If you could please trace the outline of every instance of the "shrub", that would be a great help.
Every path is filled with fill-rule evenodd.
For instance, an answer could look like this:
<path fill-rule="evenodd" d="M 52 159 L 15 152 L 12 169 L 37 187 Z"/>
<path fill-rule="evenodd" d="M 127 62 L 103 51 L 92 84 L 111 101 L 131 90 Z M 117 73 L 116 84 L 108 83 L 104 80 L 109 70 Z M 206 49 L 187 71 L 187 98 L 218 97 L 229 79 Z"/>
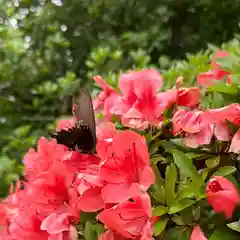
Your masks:
<path fill-rule="evenodd" d="M 160 239 L 188 239 L 193 240 L 204 239 L 239 239 L 239 233 L 239 169 L 238 160 L 240 149 L 239 141 L 240 129 L 240 115 L 238 70 L 239 52 L 217 51 L 210 63 L 210 70 L 198 74 L 194 86 L 184 87 L 184 78 L 190 75 L 178 76 L 173 87 L 164 90 L 163 76 L 155 68 L 129 71 L 119 75 L 117 89 L 107 84 L 100 75 L 93 77 L 102 90 L 93 103 L 97 116 L 97 137 L 96 154 L 70 151 L 67 146 L 59 144 L 54 140 L 48 140 L 43 137 L 38 141 L 37 150 L 31 148 L 24 157 L 24 180 L 17 183 L 8 196 L 1 204 L 1 236 L 16 239 L 47 239 L 51 238 L 66 239 L 137 239 L 141 240 Z M 69 128 L 74 128 L 75 118 L 68 120 L 62 120 L 58 123 L 57 132 L 61 131 L 68 135 Z M 75 117 L 85 119 L 85 124 L 90 124 L 83 110 Z M 75 105 L 75 110 L 81 105 Z"/>

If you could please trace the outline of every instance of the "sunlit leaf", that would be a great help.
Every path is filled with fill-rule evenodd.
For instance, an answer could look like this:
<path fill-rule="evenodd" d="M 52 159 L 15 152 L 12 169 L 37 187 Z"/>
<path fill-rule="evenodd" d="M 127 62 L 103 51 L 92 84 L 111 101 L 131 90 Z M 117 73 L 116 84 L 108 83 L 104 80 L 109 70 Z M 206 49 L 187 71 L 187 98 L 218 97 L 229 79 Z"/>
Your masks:
<path fill-rule="evenodd" d="M 155 207 L 152 209 L 152 212 L 153 216 L 159 216 L 163 215 L 168 212 L 168 208 L 166 206 L 160 205 Z"/>
<path fill-rule="evenodd" d="M 153 235 L 156 236 L 160 235 L 163 231 L 165 228 L 168 222 L 169 218 L 167 217 L 163 217 L 155 223 L 153 230 Z"/>

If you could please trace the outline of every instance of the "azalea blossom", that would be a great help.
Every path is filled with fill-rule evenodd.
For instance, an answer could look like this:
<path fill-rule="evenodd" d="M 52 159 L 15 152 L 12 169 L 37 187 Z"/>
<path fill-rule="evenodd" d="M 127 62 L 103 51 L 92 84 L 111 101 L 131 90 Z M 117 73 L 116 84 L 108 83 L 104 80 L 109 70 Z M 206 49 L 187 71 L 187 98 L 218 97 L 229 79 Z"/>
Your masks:
<path fill-rule="evenodd" d="M 106 157 L 107 150 L 112 144 L 114 134 L 115 136 L 116 131 L 115 126 L 113 123 L 109 122 L 105 123 L 103 123 L 98 126 L 97 129 L 97 139 L 98 139 L 96 147 L 98 156 L 102 159 L 104 160 Z"/>
<path fill-rule="evenodd" d="M 73 118 L 67 119 L 62 119 L 58 121 L 56 129 L 58 131 L 62 129 L 67 129 L 71 128 L 75 126 L 76 119 L 74 116 Z"/>
<path fill-rule="evenodd" d="M 96 82 L 103 90 L 93 102 L 93 106 L 95 110 L 96 113 L 104 111 L 104 117 L 107 121 L 111 120 L 112 115 L 112 111 L 111 110 L 115 103 L 120 97 L 120 96 L 111 86 L 107 84 L 101 76 L 94 76 L 93 78 Z"/>
<path fill-rule="evenodd" d="M 83 211 L 86 212 L 95 212 L 104 208 L 104 201 L 102 195 L 102 187 L 104 186 L 104 182 L 100 179 L 99 172 L 99 166 L 97 165 L 91 165 L 83 172 L 78 174 L 74 183 L 75 188 L 76 187 L 79 194 L 80 195 L 77 201 L 78 203 L 78 208 Z"/>
<path fill-rule="evenodd" d="M 234 103 L 227 106 L 221 108 L 213 109 L 207 109 L 205 112 L 205 120 L 207 123 L 211 123 L 226 122 L 226 120 L 227 120 L 235 124 L 240 126 L 240 104 L 238 103 Z"/>
<path fill-rule="evenodd" d="M 174 135 L 178 135 L 180 134 L 184 136 L 184 143 L 188 146 L 194 148 L 198 147 L 200 145 L 205 145 L 210 144 L 212 136 L 213 136 L 213 126 L 209 124 L 206 124 L 203 117 L 204 113 L 201 111 L 191 111 L 180 109 L 175 112 L 175 113 L 173 117 Z"/>
<path fill-rule="evenodd" d="M 221 176 L 214 176 L 210 181 L 206 189 L 207 197 L 209 203 L 213 208 L 215 212 L 219 213 L 223 212 L 228 220 L 231 217 L 236 206 L 236 205 L 240 203 L 240 200 L 239 195 L 235 187 L 232 183 L 232 182 Z"/>
<path fill-rule="evenodd" d="M 228 120 L 234 123 L 239 123 L 239 113 L 238 106 L 233 105 L 232 107 L 227 107 L 220 109 L 212 109 L 204 111 L 197 110 L 193 111 L 181 109 L 179 109 L 174 113 L 173 118 L 173 123 L 174 135 L 182 135 L 184 138 L 184 142 L 187 146 L 195 148 L 201 145 L 209 145 L 213 136 L 220 141 L 228 141 L 232 139 L 232 135 L 225 120 Z"/>
<path fill-rule="evenodd" d="M 125 74 L 122 74 L 119 79 L 119 87 L 121 91 L 122 95 L 122 101 L 117 104 L 113 110 L 116 114 L 121 113 L 123 120 L 123 125 L 133 127 L 135 124 L 135 128 L 142 129 L 146 128 L 148 126 L 147 123 L 154 124 L 156 120 L 159 120 L 162 112 L 160 112 L 160 102 L 157 96 L 157 92 L 162 86 L 162 78 L 160 74 L 154 69 L 147 69 L 140 71 L 131 71 Z"/>
<path fill-rule="evenodd" d="M 211 70 L 207 72 L 200 73 L 197 78 L 197 82 L 200 86 L 207 87 L 214 85 L 214 81 L 222 81 L 226 76 L 226 83 L 229 84 L 231 83 L 231 79 L 229 75 L 231 74 L 231 73 L 224 71 L 219 64 L 216 63 L 216 59 L 221 58 L 227 57 L 229 55 L 228 52 L 224 51 L 217 51 L 215 55 L 211 61 Z"/>
<path fill-rule="evenodd" d="M 207 239 L 204 235 L 202 231 L 198 225 L 196 226 L 194 226 L 194 227 L 191 234 L 190 239 L 191 240 L 207 240 Z"/>
<path fill-rule="evenodd" d="M 233 152 L 239 154 L 240 154 L 240 129 L 238 129 L 238 130 L 235 134 L 232 140 L 229 150 L 229 152 Z"/>
<path fill-rule="evenodd" d="M 119 87 L 121 91 L 120 95 L 111 87 L 99 76 L 94 77 L 95 81 L 103 88 L 103 92 L 100 93 L 96 101 L 98 107 L 96 109 L 102 109 L 106 120 L 110 120 L 110 116 L 114 115 L 118 117 L 118 118 L 124 126 L 141 130 L 146 129 L 149 125 L 153 125 L 161 127 L 163 119 L 163 113 L 174 104 L 181 106 L 185 106 L 190 108 L 194 108 L 198 107 L 200 98 L 200 90 L 197 88 L 187 88 L 171 89 L 164 92 L 159 92 L 163 84 L 161 74 L 154 69 L 146 69 L 139 71 L 130 71 L 127 73 L 120 75 L 119 82 Z"/>
<path fill-rule="evenodd" d="M 33 215 L 29 213 L 24 208 L 23 210 L 19 210 L 17 215 L 14 218 L 10 224 L 8 228 L 9 234 L 10 235 L 12 239 L 23 240 L 30 240 L 34 239 L 39 240 L 47 240 L 50 236 L 46 231 L 42 230 L 41 229 L 42 218 L 36 214 Z"/>
<path fill-rule="evenodd" d="M 199 106 L 200 102 L 200 89 L 198 88 L 179 88 L 178 90 L 177 97 L 177 101 L 176 101 L 178 106 L 183 106 L 191 108 L 197 108 Z"/>
<path fill-rule="evenodd" d="M 31 148 L 26 154 L 24 157 L 25 171 L 25 175 L 29 181 L 33 180 L 37 175 L 47 170 L 53 165 L 58 163 L 62 161 L 63 158 L 70 158 L 71 154 L 66 147 L 58 144 L 57 143 L 55 139 L 49 141 L 43 137 L 38 141 L 37 150 Z"/>
<path fill-rule="evenodd" d="M 105 203 L 117 203 L 128 199 L 132 196 L 130 192 L 133 184 L 136 183 L 140 185 L 142 189 L 147 190 L 154 181 L 154 175 L 152 170 L 150 166 L 150 162 L 148 150 L 145 139 L 137 133 L 130 131 L 125 131 L 121 132 L 117 132 L 113 137 L 112 143 L 110 147 L 109 146 L 106 153 L 108 157 L 101 163 L 100 170 L 100 177 L 105 183 L 102 192 Z"/>
<path fill-rule="evenodd" d="M 40 227 L 41 230 L 44 230 L 51 236 L 47 239 L 55 240 L 53 239 L 70 240 L 77 240 L 77 232 L 75 227 L 71 225 L 70 226 L 69 218 L 68 214 L 58 214 L 54 213 L 50 215 L 43 220 Z"/>
<path fill-rule="evenodd" d="M 105 226 L 114 232 L 108 232 L 107 234 L 109 238 L 104 239 L 116 239 L 112 236 L 116 235 L 113 233 L 115 232 L 126 238 L 131 239 L 148 240 L 152 240 L 151 216 L 152 218 L 150 198 L 147 193 L 139 193 L 139 195 L 133 197 L 133 201 L 126 201 L 119 204 L 109 209 L 102 211 L 97 217 L 100 221 L 104 223 Z"/>
<path fill-rule="evenodd" d="M 98 240 L 126 240 L 130 238 L 127 238 L 121 235 L 114 231 L 110 230 L 107 231 L 99 236 Z"/>
<path fill-rule="evenodd" d="M 106 84 L 100 76 L 96 76 L 94 79 L 101 85 L 104 91 L 99 95 L 96 101 L 98 106 L 104 106 L 104 115 L 108 121 L 110 116 L 114 115 L 119 117 L 125 126 L 133 127 L 139 129 L 145 129 L 149 124 L 157 124 L 161 118 L 162 111 L 161 108 L 161 103 L 157 96 L 157 92 L 162 86 L 162 78 L 160 74 L 154 69 L 146 69 L 141 71 L 131 71 L 125 74 L 122 74 L 119 79 L 119 86 L 122 95 L 117 94 L 111 87 Z M 101 105 L 100 102 L 100 97 L 101 99 Z"/>

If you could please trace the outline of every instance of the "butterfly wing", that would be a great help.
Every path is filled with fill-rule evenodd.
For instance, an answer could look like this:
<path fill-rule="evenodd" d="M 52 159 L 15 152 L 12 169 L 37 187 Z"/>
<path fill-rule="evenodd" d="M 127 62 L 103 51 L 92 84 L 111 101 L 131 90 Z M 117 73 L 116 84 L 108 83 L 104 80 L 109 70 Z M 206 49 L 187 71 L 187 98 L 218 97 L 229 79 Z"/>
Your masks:
<path fill-rule="evenodd" d="M 71 128 L 66 130 L 65 129 L 61 129 L 60 131 L 52 133 L 49 133 L 49 134 L 51 137 L 56 139 L 58 144 L 62 144 L 66 146 L 70 149 L 74 150 L 78 137 L 77 129 L 75 128 Z"/>
<path fill-rule="evenodd" d="M 73 114 L 77 119 L 77 121 L 81 121 L 88 126 L 91 132 L 93 139 L 94 147 L 96 144 L 96 127 L 94 111 L 92 101 L 91 96 L 87 89 L 80 89 L 77 95 L 73 97 Z"/>

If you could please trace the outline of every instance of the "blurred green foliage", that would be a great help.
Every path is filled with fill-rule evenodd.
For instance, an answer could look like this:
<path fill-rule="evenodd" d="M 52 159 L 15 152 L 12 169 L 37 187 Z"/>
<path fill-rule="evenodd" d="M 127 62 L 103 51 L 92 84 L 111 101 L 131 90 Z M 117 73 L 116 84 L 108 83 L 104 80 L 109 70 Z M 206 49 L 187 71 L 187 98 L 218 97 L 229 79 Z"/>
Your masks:
<path fill-rule="evenodd" d="M 5 195 L 11 182 L 17 179 L 22 170 L 20 164 L 27 149 L 34 146 L 39 136 L 47 136 L 47 132 L 54 128 L 54 120 L 71 112 L 71 95 L 79 85 L 87 84 L 94 88 L 92 76 L 96 74 L 103 75 L 107 80 L 115 82 L 120 71 L 131 68 L 155 67 L 162 72 L 164 76 L 165 88 L 172 86 L 179 74 L 185 77 L 186 85 L 190 85 L 194 80 L 197 74 L 208 69 L 209 55 L 212 49 L 195 54 L 199 49 L 206 48 L 208 43 L 218 45 L 233 38 L 239 30 L 240 14 L 239 16 L 240 2 L 233 0 L 226 1 L 206 0 L 197 1 L 183 0 L 179 1 L 169 0 L 158 1 L 154 0 L 100 0 L 96 1 L 84 0 L 24 0 L 18 1 L 0 0 L 0 133 L 0 197 Z M 240 51 L 240 44 L 237 39 L 227 45 L 231 51 Z M 188 54 L 186 60 L 178 60 L 185 57 L 186 52 L 194 55 Z"/>

